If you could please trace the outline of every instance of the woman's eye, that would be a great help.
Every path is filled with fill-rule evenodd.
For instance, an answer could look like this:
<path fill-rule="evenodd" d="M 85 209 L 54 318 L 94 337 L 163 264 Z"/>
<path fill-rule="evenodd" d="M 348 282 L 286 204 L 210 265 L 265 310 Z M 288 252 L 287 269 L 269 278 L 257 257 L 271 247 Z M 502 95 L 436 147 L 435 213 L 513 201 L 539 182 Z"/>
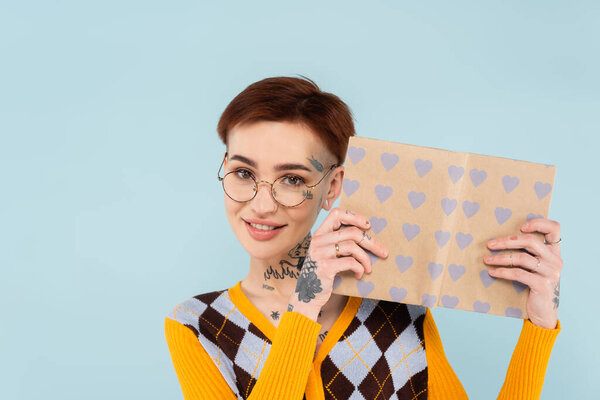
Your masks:
<path fill-rule="evenodd" d="M 251 172 L 245 169 L 239 169 L 235 171 L 235 172 L 238 177 L 242 179 L 253 179 L 253 176 Z"/>
<path fill-rule="evenodd" d="M 283 177 L 283 182 L 286 184 L 293 186 L 298 186 L 304 184 L 304 179 L 298 176 L 290 175 Z"/>

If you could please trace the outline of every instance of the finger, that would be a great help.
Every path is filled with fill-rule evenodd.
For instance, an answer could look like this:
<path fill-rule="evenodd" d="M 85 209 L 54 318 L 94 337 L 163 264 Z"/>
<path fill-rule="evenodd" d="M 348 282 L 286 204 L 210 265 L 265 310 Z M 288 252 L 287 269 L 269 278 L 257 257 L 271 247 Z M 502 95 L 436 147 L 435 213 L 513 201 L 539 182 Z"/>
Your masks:
<path fill-rule="evenodd" d="M 353 257 L 342 257 L 336 258 L 327 261 L 332 264 L 332 269 L 334 273 L 332 278 L 340 272 L 350 270 L 354 272 L 356 279 L 362 279 L 365 271 L 363 266 Z"/>
<path fill-rule="evenodd" d="M 498 278 L 510 280 L 517 281 L 524 284 L 528 286 L 531 290 L 539 292 L 541 289 L 541 284 L 545 278 L 541 277 L 539 274 L 535 274 L 525 270 L 521 268 L 495 268 L 488 271 L 491 276 Z"/>
<path fill-rule="evenodd" d="M 366 217 L 358 213 L 351 213 L 337 207 L 332 210 L 327 216 L 323 222 L 315 232 L 315 235 L 317 235 L 338 230 L 342 224 L 347 225 L 353 225 L 363 229 L 370 229 L 370 223 Z"/>
<path fill-rule="evenodd" d="M 346 240 L 338 243 L 340 258 L 343 257 L 350 256 L 356 259 L 361 265 L 367 273 L 372 273 L 372 266 L 371 261 L 369 257 L 365 251 L 352 240 Z M 333 248 L 333 256 L 336 256 L 335 246 L 329 246 L 330 249 Z"/>
<path fill-rule="evenodd" d="M 527 253 L 521 252 L 510 252 L 501 254 L 486 256 L 483 260 L 487 265 L 494 266 L 499 265 L 513 267 L 522 267 L 527 270 L 541 275 L 547 277 L 554 275 L 553 269 L 543 264 L 541 258 L 537 258 Z"/>
<path fill-rule="evenodd" d="M 345 240 L 352 240 L 358 244 L 359 242 L 361 247 L 368 250 L 380 257 L 385 259 L 388 255 L 388 250 L 378 241 L 373 238 L 372 234 L 367 231 L 364 231 L 354 226 L 349 226 L 322 236 L 325 243 L 338 243 Z"/>
<path fill-rule="evenodd" d="M 547 257 L 550 253 L 549 249 L 532 233 L 525 234 L 506 237 L 496 238 L 488 241 L 488 247 L 493 250 L 512 249 L 524 249 L 534 255 Z"/>
<path fill-rule="evenodd" d="M 560 239 L 560 224 L 556 221 L 550 220 L 546 218 L 534 218 L 525 223 L 521 228 L 521 231 L 526 232 L 538 232 L 543 233 L 546 241 L 549 242 L 555 242 Z M 560 245 L 558 244 L 551 245 L 545 244 L 549 247 L 553 254 L 560 256 Z"/>

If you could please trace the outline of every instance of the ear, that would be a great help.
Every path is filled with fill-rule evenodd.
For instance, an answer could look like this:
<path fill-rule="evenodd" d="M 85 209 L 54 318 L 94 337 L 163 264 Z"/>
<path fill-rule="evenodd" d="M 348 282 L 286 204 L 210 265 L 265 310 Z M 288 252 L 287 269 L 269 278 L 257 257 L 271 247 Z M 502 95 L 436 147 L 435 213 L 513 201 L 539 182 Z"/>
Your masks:
<path fill-rule="evenodd" d="M 328 190 L 323 199 L 324 203 L 322 206 L 322 208 L 328 211 L 332 208 L 333 204 L 340 195 L 342 190 L 342 185 L 344 174 L 344 166 L 337 166 L 331 173 L 332 177 L 330 182 Z"/>

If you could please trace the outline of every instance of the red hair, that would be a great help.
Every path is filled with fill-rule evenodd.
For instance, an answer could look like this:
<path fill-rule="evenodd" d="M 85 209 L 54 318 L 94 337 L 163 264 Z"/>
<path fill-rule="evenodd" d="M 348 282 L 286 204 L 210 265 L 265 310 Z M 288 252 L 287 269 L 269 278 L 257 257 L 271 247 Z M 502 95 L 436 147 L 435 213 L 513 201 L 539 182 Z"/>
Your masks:
<path fill-rule="evenodd" d="M 234 98 L 228 105 L 220 117 L 217 128 L 219 136 L 225 145 L 227 145 L 227 135 L 232 128 L 239 124 L 264 120 L 273 121 L 298 123 L 306 126 L 318 136 L 337 159 L 337 163 L 341 165 L 345 158 L 350 136 L 356 135 L 351 110 L 342 100 L 333 94 L 321 91 L 317 85 L 310 79 L 302 76 L 303 79 L 292 77 L 273 77 L 264 79 L 251 84 Z"/>

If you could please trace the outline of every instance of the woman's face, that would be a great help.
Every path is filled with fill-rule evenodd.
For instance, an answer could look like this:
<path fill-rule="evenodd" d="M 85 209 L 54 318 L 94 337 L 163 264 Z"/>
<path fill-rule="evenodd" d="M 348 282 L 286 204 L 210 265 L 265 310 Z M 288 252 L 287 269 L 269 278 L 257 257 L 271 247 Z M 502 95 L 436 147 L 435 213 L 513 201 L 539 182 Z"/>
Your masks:
<path fill-rule="evenodd" d="M 292 175 L 302 178 L 307 185 L 313 185 L 319 181 L 336 161 L 334 156 L 310 129 L 299 124 L 284 122 L 260 121 L 234 127 L 228 134 L 228 156 L 224 166 L 224 173 L 243 169 L 249 172 L 240 172 L 246 178 L 250 172 L 257 182 L 263 180 L 271 183 L 285 175 Z M 312 198 L 308 197 L 297 207 L 285 207 L 273 200 L 270 184 L 260 183 L 256 195 L 252 200 L 242 203 L 234 201 L 224 193 L 224 199 L 227 218 L 236 236 L 242 245 L 252 257 L 264 260 L 281 259 L 307 235 L 315 221 L 321 208 L 328 210 L 340 193 L 344 167 L 335 167 L 312 191 Z M 265 225 L 278 226 L 276 230 L 266 230 L 251 226 L 251 222 Z M 294 164 L 281 169 L 282 164 Z M 293 177 L 290 182 L 299 182 Z M 329 204 L 325 206 L 325 200 L 329 200 Z"/>

